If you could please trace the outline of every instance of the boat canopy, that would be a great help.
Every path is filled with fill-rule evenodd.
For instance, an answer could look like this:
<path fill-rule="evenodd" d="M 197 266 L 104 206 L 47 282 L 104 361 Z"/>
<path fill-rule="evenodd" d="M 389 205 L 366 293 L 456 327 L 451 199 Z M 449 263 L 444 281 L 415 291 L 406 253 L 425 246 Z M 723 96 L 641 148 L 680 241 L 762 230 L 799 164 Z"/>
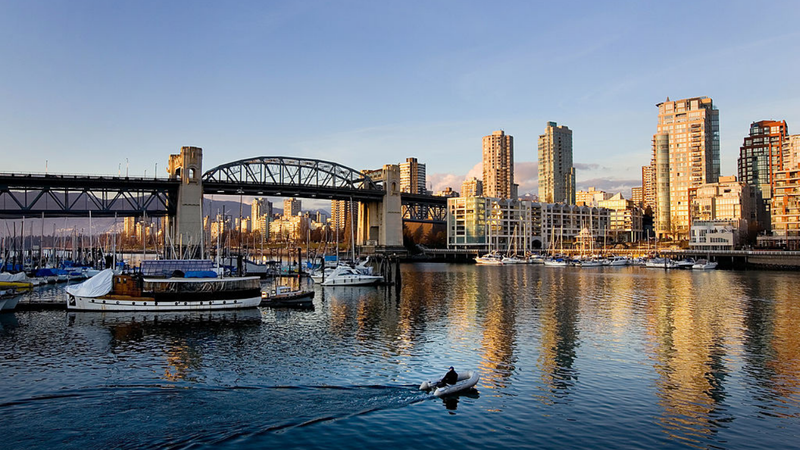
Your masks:
<path fill-rule="evenodd" d="M 54 270 L 49 268 L 41 268 L 43 269 L 39 269 L 34 273 L 35 277 L 41 277 L 56 276 L 56 274 Z"/>
<path fill-rule="evenodd" d="M 112 269 L 105 269 L 96 275 L 90 278 L 86 281 L 82 283 L 68 286 L 64 289 L 70 294 L 77 297 L 99 297 L 109 293 L 113 287 L 113 279 L 114 273 Z"/>
<path fill-rule="evenodd" d="M 217 278 L 217 273 L 211 270 L 198 270 L 196 271 L 187 271 L 184 276 L 186 278 Z"/>
<path fill-rule="evenodd" d="M 13 282 L 27 282 L 28 278 L 24 272 L 20 272 L 15 274 L 13 274 L 6 272 L 2 272 L 4 273 L 0 273 L 0 281 Z"/>
<path fill-rule="evenodd" d="M 209 260 L 145 260 L 141 262 L 141 272 L 146 277 L 159 276 L 168 277 L 177 271 L 185 273 L 193 271 L 212 271 L 213 267 L 213 261 Z"/>

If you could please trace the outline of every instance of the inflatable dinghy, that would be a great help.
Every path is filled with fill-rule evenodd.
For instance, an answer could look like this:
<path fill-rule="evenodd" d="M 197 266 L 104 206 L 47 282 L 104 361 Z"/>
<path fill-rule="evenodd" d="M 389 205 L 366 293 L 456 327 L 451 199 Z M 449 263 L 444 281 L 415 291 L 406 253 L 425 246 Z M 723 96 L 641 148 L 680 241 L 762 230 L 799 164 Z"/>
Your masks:
<path fill-rule="evenodd" d="M 441 381 L 441 379 L 434 381 L 426 381 L 421 384 L 419 389 L 428 391 L 433 390 L 433 396 L 440 397 L 455 394 L 469 389 L 475 386 L 479 382 L 480 377 L 477 371 L 470 371 L 458 374 L 458 381 L 452 385 L 446 385 L 442 387 L 436 387 Z"/>

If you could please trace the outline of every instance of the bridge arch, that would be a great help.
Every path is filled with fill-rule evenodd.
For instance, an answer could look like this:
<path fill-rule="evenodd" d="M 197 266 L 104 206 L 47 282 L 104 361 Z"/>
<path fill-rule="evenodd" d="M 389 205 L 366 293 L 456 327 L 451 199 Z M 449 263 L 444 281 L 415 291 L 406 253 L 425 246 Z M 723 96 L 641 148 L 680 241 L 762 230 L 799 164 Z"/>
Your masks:
<path fill-rule="evenodd" d="M 202 177 L 205 193 L 294 196 L 317 198 L 366 200 L 376 200 L 382 198 L 384 194 L 383 188 L 368 176 L 359 171 L 337 163 L 321 160 L 279 156 L 261 156 L 235 161 L 218 166 L 205 172 Z"/>

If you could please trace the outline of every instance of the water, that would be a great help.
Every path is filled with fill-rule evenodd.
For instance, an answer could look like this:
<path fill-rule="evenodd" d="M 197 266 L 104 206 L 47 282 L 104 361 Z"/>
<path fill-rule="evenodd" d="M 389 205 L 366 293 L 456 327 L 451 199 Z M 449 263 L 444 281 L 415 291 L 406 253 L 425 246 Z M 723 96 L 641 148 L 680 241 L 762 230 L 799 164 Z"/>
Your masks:
<path fill-rule="evenodd" d="M 398 293 L 392 288 L 317 288 L 313 310 L 270 309 L 197 315 L 67 313 L 62 311 L 22 312 L 0 315 L 0 432 L 3 448 L 326 448 L 379 447 L 429 449 L 464 447 L 487 448 L 800 448 L 800 297 L 794 272 L 666 271 L 640 268 L 569 268 L 417 264 L 403 266 L 404 288 Z M 421 381 L 442 376 L 451 364 L 458 370 L 479 370 L 482 378 L 475 392 L 443 401 L 416 389 Z M 58 288 L 37 292 L 38 296 L 58 295 Z"/>

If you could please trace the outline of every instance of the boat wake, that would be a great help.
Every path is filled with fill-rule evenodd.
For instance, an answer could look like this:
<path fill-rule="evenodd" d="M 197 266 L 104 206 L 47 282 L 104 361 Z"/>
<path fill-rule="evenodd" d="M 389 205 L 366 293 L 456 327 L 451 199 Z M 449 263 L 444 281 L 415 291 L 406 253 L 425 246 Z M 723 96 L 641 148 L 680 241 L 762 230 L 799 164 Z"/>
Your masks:
<path fill-rule="evenodd" d="M 12 432 L 3 439 L 17 448 L 133 448 L 239 447 L 243 443 L 259 442 L 271 439 L 270 435 L 289 433 L 294 429 L 343 420 L 371 413 L 402 408 L 433 397 L 429 394 L 418 391 L 416 386 L 291 386 L 199 387 L 188 385 L 111 385 L 101 387 L 69 390 L 53 395 L 21 399 L 0 404 L 0 413 L 6 417 L 4 429 Z M 35 437 L 24 431 L 32 429 L 44 431 Z"/>

